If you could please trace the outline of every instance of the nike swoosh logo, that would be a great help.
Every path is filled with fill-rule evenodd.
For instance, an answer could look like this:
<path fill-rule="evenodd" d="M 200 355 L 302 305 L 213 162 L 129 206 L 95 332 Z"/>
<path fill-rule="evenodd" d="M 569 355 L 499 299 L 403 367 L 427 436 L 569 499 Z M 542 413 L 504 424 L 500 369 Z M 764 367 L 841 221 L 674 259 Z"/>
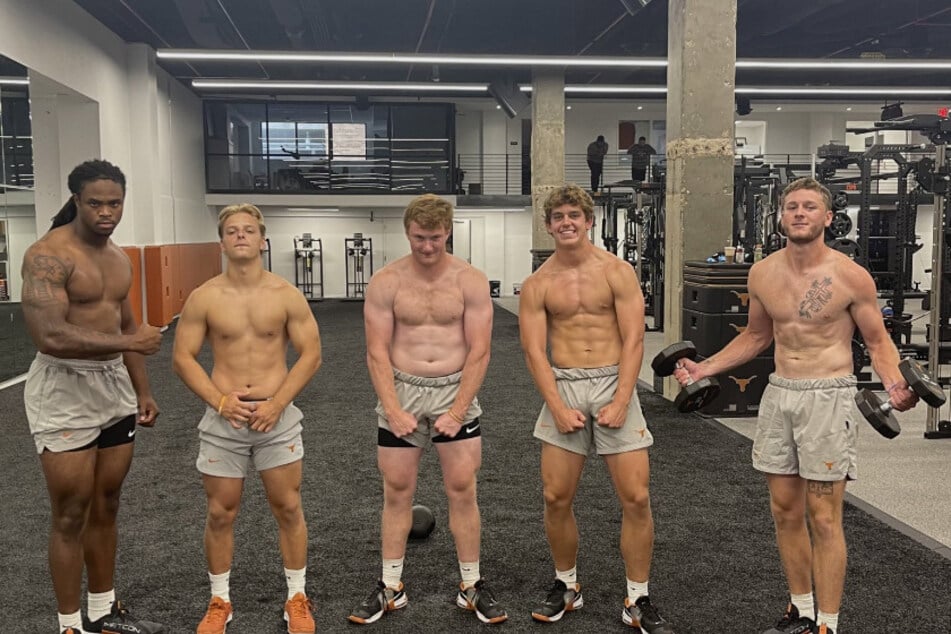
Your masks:
<path fill-rule="evenodd" d="M 135 429 L 134 429 L 129 432 L 128 433 L 128 437 L 131 438 L 135 435 L 136 431 Z"/>
<path fill-rule="evenodd" d="M 480 428 L 480 424 L 473 425 L 475 426 L 465 428 L 466 433 L 472 433 L 476 430 Z"/>

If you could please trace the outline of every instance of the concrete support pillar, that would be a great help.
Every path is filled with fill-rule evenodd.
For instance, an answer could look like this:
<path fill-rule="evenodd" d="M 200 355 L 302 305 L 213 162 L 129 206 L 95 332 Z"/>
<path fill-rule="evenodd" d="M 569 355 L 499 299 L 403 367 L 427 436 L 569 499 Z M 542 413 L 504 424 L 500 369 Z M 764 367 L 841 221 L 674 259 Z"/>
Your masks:
<path fill-rule="evenodd" d="M 532 237 L 532 270 L 534 270 L 550 256 L 554 249 L 554 241 L 547 232 L 544 221 L 544 202 L 551 189 L 564 185 L 565 173 L 565 133 L 564 72 L 559 69 L 546 69 L 533 70 L 531 164 L 531 190 L 533 214 Z"/>
<path fill-rule="evenodd" d="M 681 340 L 682 322 L 683 267 L 684 261 L 701 260 L 722 249 L 732 231 L 734 131 L 734 97 L 737 0 L 669 0 L 668 33 L 667 156 L 665 249 L 665 344 Z M 665 396 L 670 399 L 680 390 L 675 380 L 670 378 L 665 381 Z"/>

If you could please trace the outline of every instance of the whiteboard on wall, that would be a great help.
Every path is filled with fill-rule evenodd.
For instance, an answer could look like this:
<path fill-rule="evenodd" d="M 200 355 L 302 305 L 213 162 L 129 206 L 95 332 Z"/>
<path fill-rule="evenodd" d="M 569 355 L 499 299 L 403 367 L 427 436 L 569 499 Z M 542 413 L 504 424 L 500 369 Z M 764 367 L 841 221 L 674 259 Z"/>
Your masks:
<path fill-rule="evenodd" d="M 345 157 L 359 160 L 366 158 L 367 149 L 366 138 L 366 125 L 363 123 L 333 123 L 332 128 L 334 155 L 337 157 Z"/>

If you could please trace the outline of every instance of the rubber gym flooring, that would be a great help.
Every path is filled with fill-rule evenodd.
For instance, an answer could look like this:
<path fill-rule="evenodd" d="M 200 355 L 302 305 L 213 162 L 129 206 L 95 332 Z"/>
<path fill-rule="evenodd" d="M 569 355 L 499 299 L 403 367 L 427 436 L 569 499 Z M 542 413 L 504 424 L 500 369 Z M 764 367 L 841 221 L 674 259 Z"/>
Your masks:
<path fill-rule="evenodd" d="M 750 465 L 750 441 L 713 421 L 679 413 L 652 392 L 641 392 L 642 407 L 653 432 L 651 492 L 656 536 L 650 595 L 680 633 L 729 632 L 759 634 L 780 616 L 788 598 L 775 546 L 764 480 Z M 619 620 L 624 594 L 624 570 L 617 547 L 621 516 L 603 463 L 589 459 L 575 504 L 582 537 L 578 568 L 586 605 L 554 625 L 533 624 L 529 611 L 545 596 L 554 574 L 543 529 L 538 447 L 530 432 L 541 403 L 521 356 L 516 316 L 497 307 L 491 361 L 480 399 L 483 404 L 484 463 L 478 486 L 483 522 L 482 571 L 511 616 L 503 631 L 630 632 Z M 366 369 L 361 302 L 326 301 L 312 305 L 321 326 L 325 365 L 295 402 L 305 412 L 304 505 L 310 533 L 308 588 L 319 632 L 356 632 L 362 628 L 345 621 L 350 608 L 366 596 L 379 574 L 378 530 L 382 491 L 375 463 L 375 399 Z M 204 406 L 171 372 L 172 328 L 157 355 L 148 359 L 153 390 L 163 412 L 155 429 L 139 432 L 135 460 L 122 496 L 117 591 L 133 612 L 165 623 L 171 633 L 193 632 L 208 602 L 208 585 L 202 549 L 204 497 L 194 463 L 197 452 L 196 426 Z M 951 632 L 951 562 L 850 505 L 844 517 L 851 555 L 839 631 L 850 633 L 929 634 Z M 49 508 L 38 461 L 23 417 L 23 384 L 0 391 L 4 438 L 0 445 L 2 524 L 0 535 L 0 604 L 8 632 L 54 632 L 56 608 L 45 562 Z M 485 626 L 453 604 L 458 573 L 435 454 L 425 453 L 416 500 L 434 509 L 438 527 L 427 541 L 409 544 L 404 575 L 410 605 L 367 629 L 390 632 L 484 631 Z M 257 477 L 249 478 L 237 523 L 231 593 L 235 609 L 231 634 L 285 632 L 280 616 L 285 589 L 275 527 Z"/>

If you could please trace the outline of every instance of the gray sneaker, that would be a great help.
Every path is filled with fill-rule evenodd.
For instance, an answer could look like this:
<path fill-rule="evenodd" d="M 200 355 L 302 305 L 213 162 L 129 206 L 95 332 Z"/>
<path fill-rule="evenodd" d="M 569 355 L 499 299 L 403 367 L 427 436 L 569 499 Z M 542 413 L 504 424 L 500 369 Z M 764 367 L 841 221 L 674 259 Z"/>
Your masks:
<path fill-rule="evenodd" d="M 487 585 L 484 579 L 481 579 L 473 586 L 464 590 L 461 583 L 456 601 L 457 606 L 474 612 L 481 622 L 489 624 L 495 624 L 503 622 L 507 619 L 507 613 L 500 605 Z"/>
<path fill-rule="evenodd" d="M 625 598 L 625 607 L 622 613 L 622 619 L 625 624 L 635 627 L 639 627 L 643 634 L 675 634 L 673 627 L 660 614 L 658 610 L 651 602 L 649 596 L 642 596 L 632 604 L 629 599 Z"/>
<path fill-rule="evenodd" d="M 543 603 L 532 612 L 532 619 L 543 622 L 556 622 L 561 619 L 564 613 L 580 609 L 584 603 L 579 584 L 574 584 L 570 590 L 563 581 L 556 579 Z"/>
<path fill-rule="evenodd" d="M 352 611 L 348 618 L 352 622 L 360 624 L 370 624 L 380 619 L 385 613 L 405 607 L 409 603 L 404 588 L 402 581 L 397 589 L 389 588 L 380 579 L 374 589 L 366 599 Z"/>

